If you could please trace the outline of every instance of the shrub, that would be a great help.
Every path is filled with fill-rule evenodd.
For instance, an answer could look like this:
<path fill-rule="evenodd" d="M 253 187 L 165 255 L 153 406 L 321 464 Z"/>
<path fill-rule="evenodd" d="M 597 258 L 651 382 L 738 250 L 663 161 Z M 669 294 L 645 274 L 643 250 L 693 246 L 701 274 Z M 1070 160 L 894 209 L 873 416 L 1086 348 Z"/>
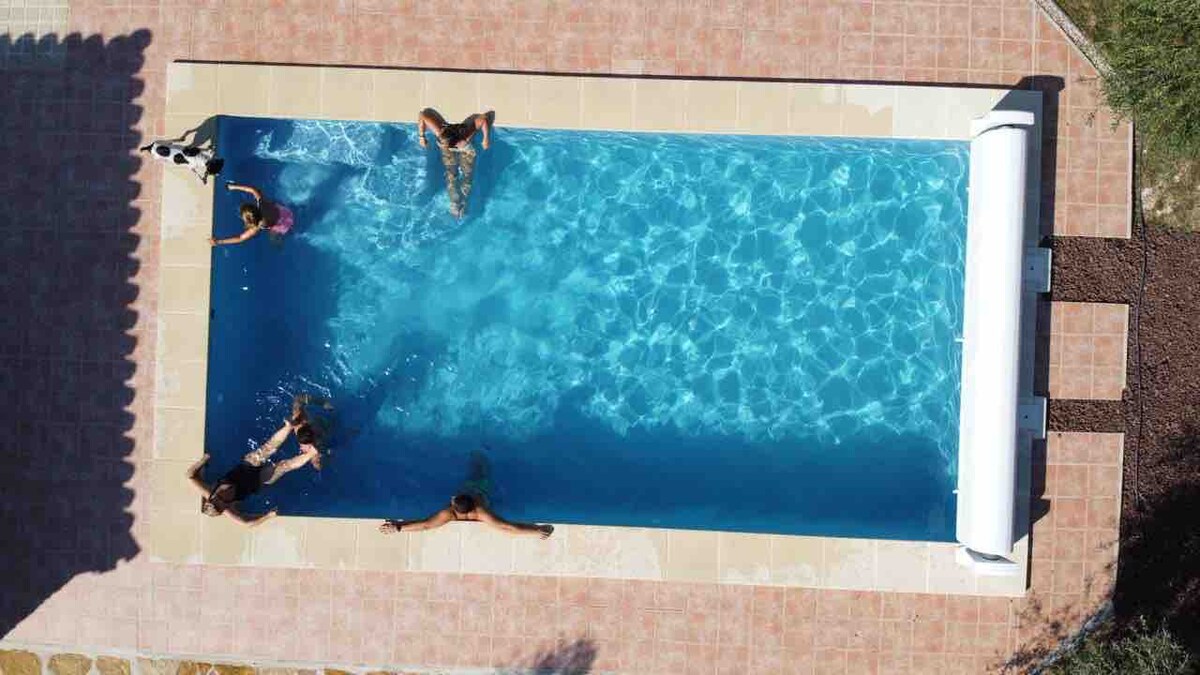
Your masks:
<path fill-rule="evenodd" d="M 1111 629 L 1094 633 L 1048 668 L 1045 672 L 1055 675 L 1191 675 L 1196 673 L 1196 663 L 1186 649 L 1164 628 L 1152 631 L 1143 620 L 1125 635 L 1120 637 Z"/>
<path fill-rule="evenodd" d="M 1154 139 L 1161 151 L 1183 159 L 1200 158 L 1200 4 L 1195 0 L 1122 0 L 1103 4 L 1105 17 L 1100 17 L 1093 28 L 1098 44 L 1108 63 L 1108 72 L 1103 74 L 1102 85 L 1107 103 L 1120 115 L 1133 119 L 1144 135 Z"/>

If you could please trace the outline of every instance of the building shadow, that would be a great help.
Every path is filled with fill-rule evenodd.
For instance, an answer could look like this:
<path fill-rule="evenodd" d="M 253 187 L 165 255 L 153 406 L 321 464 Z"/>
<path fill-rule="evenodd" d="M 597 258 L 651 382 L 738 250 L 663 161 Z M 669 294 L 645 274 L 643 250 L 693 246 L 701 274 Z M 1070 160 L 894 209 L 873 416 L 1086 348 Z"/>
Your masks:
<path fill-rule="evenodd" d="M 134 254 L 139 242 L 136 174 L 142 161 L 135 156 L 140 135 L 132 129 L 142 112 L 133 102 L 144 86 L 137 77 L 151 34 L 141 31 L 106 41 L 99 36 L 0 36 L 0 153 L 7 165 L 0 173 L 0 260 L 4 281 L 0 329 L 0 380 L 4 403 L 0 408 L 0 468 L 4 489 L 0 504 L 0 574 L 5 580 L 0 599 L 0 637 L 8 633 L 77 574 L 112 570 L 119 561 L 131 559 L 140 550 L 131 533 L 134 430 L 134 383 L 152 381 L 133 362 L 139 306 L 147 301 L 131 281 L 140 268 Z"/>

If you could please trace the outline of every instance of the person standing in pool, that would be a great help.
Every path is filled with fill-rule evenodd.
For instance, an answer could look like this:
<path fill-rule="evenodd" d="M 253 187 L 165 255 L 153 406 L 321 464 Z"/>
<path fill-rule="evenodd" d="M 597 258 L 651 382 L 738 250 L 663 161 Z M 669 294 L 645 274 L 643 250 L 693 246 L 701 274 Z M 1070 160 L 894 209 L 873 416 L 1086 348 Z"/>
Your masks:
<path fill-rule="evenodd" d="M 212 517 L 227 514 L 239 523 L 250 525 L 258 524 L 276 515 L 276 509 L 256 516 L 246 516 L 236 505 L 291 472 L 310 464 L 319 471 L 321 467 L 321 453 L 318 447 L 321 437 L 318 427 L 311 423 L 304 409 L 306 404 L 322 402 L 326 408 L 331 407 L 327 401 L 319 401 L 306 394 L 295 397 L 292 414 L 267 442 L 243 457 L 241 461 L 212 486 L 206 485 L 199 474 L 210 458 L 207 454 L 188 470 L 188 480 L 205 494 L 201 504 L 202 513 Z M 268 461 L 294 432 L 299 448 L 298 454 L 286 460 L 276 463 Z"/>
<path fill-rule="evenodd" d="M 449 506 L 424 519 L 410 521 L 388 520 L 380 525 L 379 530 L 384 534 L 394 534 L 402 531 L 411 532 L 435 529 L 453 521 L 463 521 L 480 522 L 503 532 L 514 535 L 536 535 L 544 539 L 549 537 L 553 532 L 553 526 L 548 524 L 533 524 L 510 522 L 493 513 L 487 506 L 486 498 L 488 482 L 486 460 L 481 453 L 475 453 L 472 457 L 472 470 L 462 491 L 451 498 Z"/>
<path fill-rule="evenodd" d="M 456 124 L 448 123 L 440 113 L 432 108 L 426 108 L 419 113 L 418 120 L 419 145 L 423 148 L 427 148 L 426 129 L 432 131 L 436 139 L 444 167 L 451 214 L 458 218 L 463 217 L 472 184 L 476 153 L 471 141 L 477 131 L 482 131 L 482 146 L 484 150 L 490 149 L 490 135 L 495 116 L 494 111 L 473 114 Z"/>
<path fill-rule="evenodd" d="M 289 233 L 294 226 L 294 215 L 288 207 L 265 198 L 261 191 L 254 187 L 230 182 L 226 186 L 226 190 L 247 193 L 254 199 L 254 203 L 241 203 L 240 213 L 244 228 L 238 236 L 226 238 L 209 238 L 212 246 L 242 243 L 264 231 L 268 232 L 272 238 L 279 238 Z"/>

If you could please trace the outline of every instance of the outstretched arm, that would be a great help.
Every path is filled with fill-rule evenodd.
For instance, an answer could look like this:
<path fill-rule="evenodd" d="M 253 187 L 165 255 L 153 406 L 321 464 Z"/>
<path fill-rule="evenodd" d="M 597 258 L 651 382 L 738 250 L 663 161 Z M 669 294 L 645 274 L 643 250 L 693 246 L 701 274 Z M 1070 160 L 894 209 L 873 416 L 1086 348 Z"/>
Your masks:
<path fill-rule="evenodd" d="M 311 462 L 315 465 L 319 456 L 319 452 L 314 446 L 302 446 L 302 452 L 288 459 L 278 462 L 266 483 L 271 484 L 275 483 L 286 474 L 303 467 Z"/>
<path fill-rule="evenodd" d="M 251 464 L 256 466 L 261 464 L 271 457 L 287 439 L 293 428 L 293 425 L 290 420 L 285 420 L 283 425 L 265 442 L 256 450 L 251 452 L 244 456 L 244 460 Z"/>
<path fill-rule="evenodd" d="M 447 507 L 424 519 L 411 521 L 387 521 L 380 526 L 380 531 L 387 534 L 403 531 L 419 531 L 435 529 L 444 525 L 454 519 L 453 518 L 450 507 Z"/>
<path fill-rule="evenodd" d="M 253 186 L 238 184 L 230 182 L 226 185 L 227 190 L 247 193 L 253 197 L 256 201 L 261 202 L 263 198 L 262 192 Z"/>
<path fill-rule="evenodd" d="M 225 238 L 210 238 L 210 243 L 214 246 L 219 245 L 236 244 L 241 243 L 257 235 L 261 232 L 262 228 L 258 227 L 247 227 L 242 233 L 235 237 Z"/>
<path fill-rule="evenodd" d="M 549 537 L 553 531 L 553 526 L 527 523 L 516 523 L 507 521 L 493 513 L 481 504 L 477 509 L 477 519 L 482 522 L 494 528 L 512 535 L 537 535 L 544 539 Z"/>

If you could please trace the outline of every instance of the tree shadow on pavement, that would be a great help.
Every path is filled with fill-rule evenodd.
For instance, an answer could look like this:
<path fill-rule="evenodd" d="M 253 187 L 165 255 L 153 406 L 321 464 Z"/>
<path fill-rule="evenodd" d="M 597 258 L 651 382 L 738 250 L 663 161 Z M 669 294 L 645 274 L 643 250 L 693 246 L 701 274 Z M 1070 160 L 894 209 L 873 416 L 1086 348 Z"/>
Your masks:
<path fill-rule="evenodd" d="M 144 86 L 137 77 L 151 34 L 141 31 L 106 41 L 100 37 L 0 36 L 0 153 L 6 164 L 0 175 L 0 262 L 5 286 L 0 301 L 0 476 L 4 476 L 0 510 L 0 572 L 5 588 L 0 595 L 0 637 L 5 636 L 77 574 L 110 570 L 139 551 L 132 534 L 131 456 L 137 434 L 150 435 L 134 426 L 135 413 L 147 398 L 153 374 L 135 366 L 133 354 L 146 322 L 137 313 L 155 305 L 132 282 L 138 270 L 139 185 L 133 180 L 142 163 L 135 153 L 140 136 L 133 128 L 142 111 L 134 102 Z M 149 420 L 148 405 L 137 418 Z M 135 402 L 135 386 L 143 392 Z"/>
<path fill-rule="evenodd" d="M 1164 459 L 1174 480 L 1164 487 L 1144 495 L 1141 507 L 1128 514 L 1122 530 L 1115 612 L 1120 623 L 1130 625 L 1145 616 L 1151 626 L 1164 625 L 1193 655 L 1200 655 L 1200 482 L 1200 424 L 1188 423 L 1168 445 L 1169 449 Z"/>
<path fill-rule="evenodd" d="M 502 668 L 499 672 L 505 675 L 585 675 L 590 672 L 596 659 L 597 651 L 595 644 L 587 639 L 580 638 L 569 642 L 563 642 L 556 647 L 539 652 L 527 662 L 519 665 Z"/>

